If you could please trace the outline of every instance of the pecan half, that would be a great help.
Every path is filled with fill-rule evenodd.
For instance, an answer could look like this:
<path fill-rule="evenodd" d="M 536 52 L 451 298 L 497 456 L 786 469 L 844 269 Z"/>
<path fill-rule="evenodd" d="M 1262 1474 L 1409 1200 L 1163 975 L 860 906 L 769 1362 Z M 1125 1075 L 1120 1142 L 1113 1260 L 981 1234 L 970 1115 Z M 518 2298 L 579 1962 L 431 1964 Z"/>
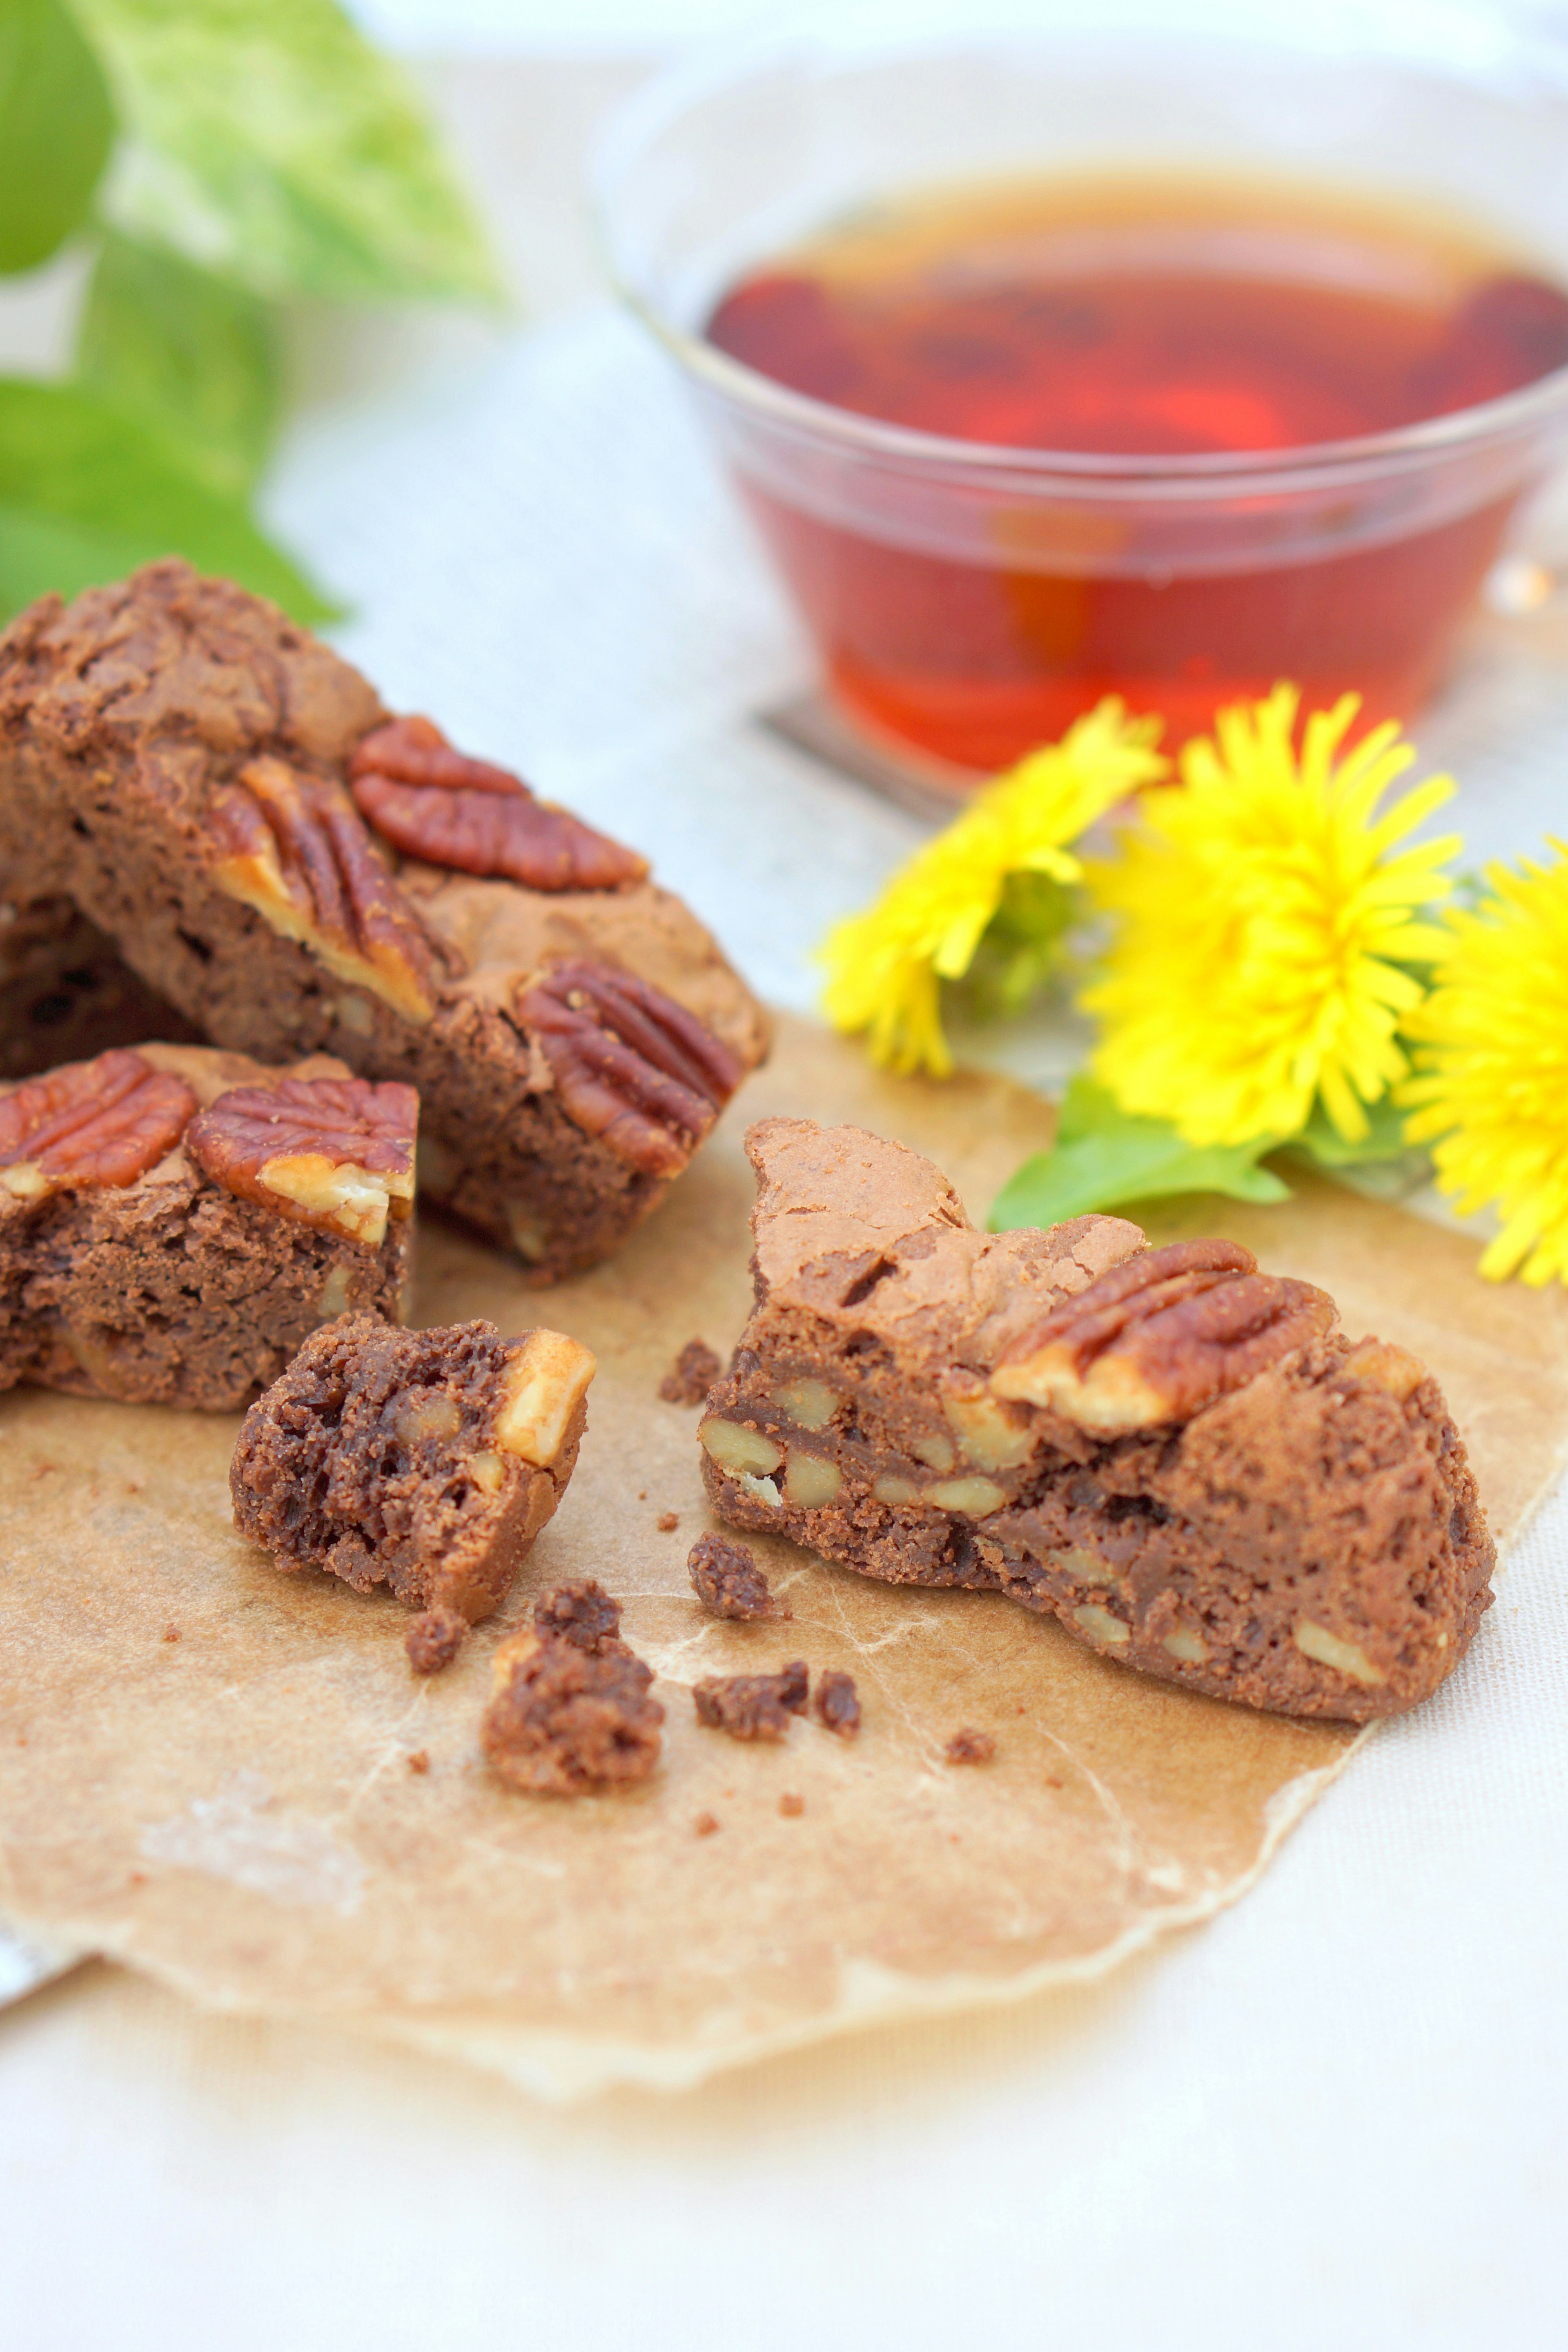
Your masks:
<path fill-rule="evenodd" d="M 456 751 L 430 719 L 409 716 L 377 730 L 361 742 L 351 759 L 352 791 L 360 812 L 384 838 L 405 856 L 480 877 L 504 876 L 536 890 L 608 889 L 647 877 L 647 861 L 554 805 L 540 802 L 520 777 Z"/>
<path fill-rule="evenodd" d="M 334 973 L 377 994 L 407 1018 L 423 1024 L 433 1013 L 437 950 L 413 907 L 382 863 L 361 817 L 342 786 L 306 775 L 273 757 L 251 761 L 211 803 L 208 826 L 218 854 L 214 875 L 221 888 L 258 911 L 275 931 L 299 941 Z"/>
<path fill-rule="evenodd" d="M 989 1382 L 997 1396 L 1048 1407 L 1081 1427 L 1104 1433 L 1184 1420 L 1331 1328 L 1336 1310 L 1327 1295 L 1304 1282 L 1259 1275 L 1250 1252 L 1227 1241 L 1205 1240 L 1146 1251 L 1110 1270 L 1079 1295 L 1058 1305 L 1010 1348 Z"/>
<path fill-rule="evenodd" d="M 178 1076 L 155 1070 L 140 1054 L 118 1048 L 26 1082 L 0 1099 L 0 1200 L 34 1201 L 62 1188 L 131 1186 L 178 1142 L 197 1106 L 194 1093 Z"/>
<path fill-rule="evenodd" d="M 418 1096 L 405 1085 L 359 1080 L 282 1078 L 275 1087 L 245 1087 L 227 1091 L 192 1121 L 186 1135 L 186 1151 L 205 1174 L 226 1191 L 294 1220 L 333 1230 L 369 1247 L 380 1247 L 390 1215 L 400 1220 L 412 1213 Z"/>
<path fill-rule="evenodd" d="M 563 1107 L 575 1123 L 638 1171 L 665 1177 L 679 1173 L 744 1075 L 735 1055 L 689 1013 L 647 982 L 605 966 L 578 961 L 551 969 L 519 996 L 516 1012 L 536 1035 L 550 1066 Z"/>

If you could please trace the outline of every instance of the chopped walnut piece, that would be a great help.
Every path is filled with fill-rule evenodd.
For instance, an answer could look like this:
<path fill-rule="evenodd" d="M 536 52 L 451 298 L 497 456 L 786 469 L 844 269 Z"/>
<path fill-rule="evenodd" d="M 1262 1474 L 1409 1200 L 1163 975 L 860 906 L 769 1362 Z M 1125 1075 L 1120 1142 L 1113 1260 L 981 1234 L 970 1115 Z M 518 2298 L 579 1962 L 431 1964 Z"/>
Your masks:
<path fill-rule="evenodd" d="M 970 1727 L 963 1727 L 954 1732 L 947 1741 L 944 1753 L 947 1764 L 957 1766 L 987 1764 L 994 1759 L 997 1742 L 991 1734 Z"/>
<path fill-rule="evenodd" d="M 534 1626 L 541 1637 L 566 1640 L 589 1654 L 598 1654 L 617 1643 L 622 1607 L 595 1579 L 564 1582 L 536 1600 L 533 1614 Z"/>
<path fill-rule="evenodd" d="M 481 1747 L 493 1769 L 512 1786 L 534 1793 L 573 1795 L 646 1779 L 658 1763 L 664 1708 L 647 1696 L 652 1671 L 616 1639 L 595 1654 L 568 1640 L 528 1631 L 500 1645 L 494 1660 L 494 1691 L 481 1726 Z"/>
<path fill-rule="evenodd" d="M 742 1741 L 780 1741 L 787 1736 L 792 1717 L 805 1711 L 809 1677 L 805 1661 L 795 1660 L 774 1674 L 706 1678 L 694 1685 L 692 1694 L 699 1722 Z"/>
<path fill-rule="evenodd" d="M 524 989 L 517 1000 L 517 1015 L 534 1033 L 552 1075 L 563 1108 L 574 1122 L 640 1172 L 667 1178 L 679 1173 L 737 1086 L 743 1072 L 734 1055 L 691 1014 L 647 982 L 604 965 L 580 961 L 554 967 Z"/>
<path fill-rule="evenodd" d="M 702 1403 L 721 1371 L 721 1359 L 701 1339 L 693 1338 L 683 1346 L 670 1371 L 662 1378 L 658 1393 L 663 1402 L 691 1405 Z"/>
<path fill-rule="evenodd" d="M 818 1678 L 814 1696 L 814 1711 L 824 1727 L 842 1738 L 852 1738 L 858 1734 L 861 1721 L 861 1708 L 854 1678 L 845 1672 L 825 1672 Z"/>
<path fill-rule="evenodd" d="M 134 1051 L 114 1050 L 21 1084 L 0 1098 L 0 1200 L 29 1202 L 65 1188 L 128 1187 L 158 1162 L 179 1140 L 197 1107 L 195 1095 L 180 1077 L 155 1069 Z"/>
<path fill-rule="evenodd" d="M 414 1672 L 426 1675 L 444 1670 L 455 1659 L 468 1631 L 468 1622 L 458 1612 L 439 1605 L 421 1612 L 411 1622 L 405 1637 L 405 1648 Z"/>
<path fill-rule="evenodd" d="M 540 1327 L 523 1335 L 505 1374 L 503 1400 L 497 1412 L 493 1439 L 497 1447 L 540 1468 L 552 1467 L 581 1426 L 584 1398 L 597 1369 L 594 1353 L 570 1336 Z"/>
<path fill-rule="evenodd" d="M 1187 1418 L 1331 1329 L 1336 1312 L 1327 1295 L 1304 1282 L 1259 1275 L 1250 1252 L 1230 1242 L 1206 1239 L 1142 1252 L 1112 1268 L 1083 1291 L 1055 1307 L 1009 1349 L 990 1381 L 997 1397 L 1050 1407 L 1073 1423 L 1099 1432 L 1146 1427 Z"/>
<path fill-rule="evenodd" d="M 186 1137 L 186 1150 L 205 1174 L 229 1192 L 300 1222 L 332 1229 L 370 1248 L 380 1247 L 389 1217 L 406 1218 L 413 1205 L 418 1096 L 401 1084 L 350 1080 L 283 1078 L 274 1086 L 230 1089 L 192 1120 Z"/>
<path fill-rule="evenodd" d="M 742 1622 L 771 1618 L 790 1619 L 792 1610 L 772 1593 L 766 1576 L 758 1567 L 752 1550 L 710 1531 L 700 1536 L 689 1555 L 688 1570 L 693 1589 L 704 1607 L 718 1617 Z"/>
<path fill-rule="evenodd" d="M 212 803 L 208 819 L 216 856 L 213 876 L 222 889 L 255 909 L 276 932 L 297 940 L 337 976 L 374 992 L 409 1020 L 423 1024 L 433 1014 L 438 950 L 401 887 L 382 863 L 360 814 L 342 786 L 306 775 L 272 757 L 251 761 Z"/>
<path fill-rule="evenodd" d="M 647 861 L 554 805 L 540 802 L 520 778 L 506 771 L 457 752 L 429 719 L 410 716 L 379 728 L 359 743 L 350 763 L 353 795 L 361 814 L 402 855 L 441 867 L 483 877 L 503 876 L 540 892 L 610 888 L 647 877 Z"/>

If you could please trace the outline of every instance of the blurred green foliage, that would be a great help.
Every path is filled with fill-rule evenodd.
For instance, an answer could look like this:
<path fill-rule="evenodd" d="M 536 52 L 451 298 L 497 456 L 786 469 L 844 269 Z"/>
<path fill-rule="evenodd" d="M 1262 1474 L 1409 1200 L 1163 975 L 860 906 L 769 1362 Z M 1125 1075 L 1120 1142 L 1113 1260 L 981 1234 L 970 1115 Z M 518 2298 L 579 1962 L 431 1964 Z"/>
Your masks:
<path fill-rule="evenodd" d="M 32 270 L 74 241 L 93 256 L 70 383 L 0 378 L 0 616 L 53 587 L 67 594 L 170 551 L 240 580 L 304 620 L 326 618 L 333 608 L 253 521 L 247 501 L 272 446 L 282 409 L 278 304 L 296 294 L 342 301 L 500 298 L 501 290 L 481 230 L 409 87 L 327 0 L 0 0 L 0 274 Z"/>

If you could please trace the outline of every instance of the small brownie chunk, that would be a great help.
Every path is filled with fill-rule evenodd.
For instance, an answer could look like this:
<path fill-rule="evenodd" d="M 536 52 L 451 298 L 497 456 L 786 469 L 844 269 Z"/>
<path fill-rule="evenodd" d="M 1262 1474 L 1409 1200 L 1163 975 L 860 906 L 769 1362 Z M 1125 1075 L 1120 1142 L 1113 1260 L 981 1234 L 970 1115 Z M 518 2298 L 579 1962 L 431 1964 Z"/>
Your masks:
<path fill-rule="evenodd" d="M 861 1710 L 854 1678 L 845 1672 L 825 1672 L 817 1680 L 814 1696 L 814 1711 L 824 1727 L 843 1738 L 853 1738 L 858 1731 L 861 1721 Z"/>
<path fill-rule="evenodd" d="M 997 1743 L 992 1735 L 966 1726 L 954 1732 L 946 1742 L 944 1757 L 947 1763 L 953 1766 L 985 1765 L 994 1759 Z"/>
<path fill-rule="evenodd" d="M 1462 1657 L 1489 1601 L 1494 1552 L 1463 1444 L 1431 1374 L 1400 1346 L 1342 1332 L 1332 1298 L 1310 1283 L 1262 1270 L 1247 1248 L 1221 1235 L 1151 1247 L 1135 1223 L 1106 1214 L 992 1234 L 975 1229 L 942 1172 L 909 1149 L 861 1129 L 780 1118 L 753 1126 L 745 1141 L 756 1172 L 752 1313 L 697 1430 L 711 1508 L 732 1528 L 783 1536 L 881 1582 L 999 1592 L 1056 1620 L 1098 1656 L 1209 1696 L 1288 1715 L 1353 1721 L 1405 1711 L 1431 1695 Z"/>
<path fill-rule="evenodd" d="M 662 1380 L 658 1392 L 662 1401 L 678 1404 L 700 1404 L 722 1370 L 720 1357 L 700 1339 L 693 1338 L 683 1346 L 670 1371 Z"/>
<path fill-rule="evenodd" d="M 805 1663 L 797 1659 L 773 1674 L 704 1678 L 692 1687 L 697 1717 L 705 1727 L 721 1729 L 735 1739 L 778 1741 L 786 1738 L 792 1717 L 805 1711 L 809 1678 Z"/>
<path fill-rule="evenodd" d="M 456 1612 L 442 1606 L 422 1612 L 409 1625 L 404 1643 L 412 1670 L 423 1675 L 442 1671 L 455 1660 L 468 1629 L 468 1621 Z"/>
<path fill-rule="evenodd" d="M 312 1329 L 352 1307 L 399 1318 L 411 1276 L 417 1097 L 406 1087 L 373 1087 L 323 1055 L 279 1070 L 206 1047 L 152 1043 L 108 1051 L 0 1089 L 0 1389 L 22 1382 L 78 1393 L 216 1412 L 243 1410 L 278 1376 Z"/>
<path fill-rule="evenodd" d="M 643 1780 L 654 1770 L 660 1754 L 664 1707 L 647 1696 L 653 1671 L 616 1634 L 619 1606 L 592 1580 L 560 1588 L 537 1605 L 535 1629 L 522 1631 L 499 1647 L 493 1664 L 492 1695 L 481 1724 L 480 1745 L 494 1771 L 512 1786 L 531 1793 L 569 1796 Z"/>
<path fill-rule="evenodd" d="M 791 1618 L 793 1612 L 773 1593 L 751 1550 L 712 1532 L 706 1532 L 695 1542 L 687 1563 L 692 1587 L 705 1608 L 720 1618 L 741 1622 Z"/>
<path fill-rule="evenodd" d="M 564 1491 L 577 1455 L 595 1358 L 572 1339 L 542 1328 L 509 1340 L 483 1320 L 419 1331 L 398 1330 L 372 1316 L 347 1316 L 318 1331 L 245 1419 L 230 1471 L 236 1525 L 289 1570 L 321 1567 L 363 1591 L 384 1582 L 410 1608 L 449 1612 L 469 1624 L 494 1611 Z"/>

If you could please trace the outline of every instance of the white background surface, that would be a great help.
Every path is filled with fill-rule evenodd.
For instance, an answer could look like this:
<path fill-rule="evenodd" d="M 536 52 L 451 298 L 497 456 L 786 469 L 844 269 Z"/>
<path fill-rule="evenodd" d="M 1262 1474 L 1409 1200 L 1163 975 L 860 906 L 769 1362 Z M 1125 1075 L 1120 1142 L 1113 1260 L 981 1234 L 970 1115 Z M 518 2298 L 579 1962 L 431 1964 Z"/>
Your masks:
<path fill-rule="evenodd" d="M 1378 1735 L 1239 1908 L 1090 1990 L 952 2023 L 847 2041 L 669 2099 L 626 2094 L 563 2112 L 436 2063 L 290 2029 L 204 2018 L 125 1976 L 90 1969 L 0 2015 L 0 2344 L 48 2352 L 106 2345 L 199 2352 L 467 2352 L 467 2347 L 1503 2347 L 1537 2352 L 1568 2344 L 1568 1498 L 1559 1497 L 1518 1552 L 1470 1662 L 1431 1707 Z M 749 715 L 803 677 L 804 654 L 658 360 L 593 295 L 568 185 L 583 124 L 623 75 L 600 67 L 455 70 L 437 77 L 538 320 L 533 330 L 309 327 L 310 397 L 272 493 L 276 522 L 357 608 L 342 641 L 398 705 L 435 709 L 462 741 L 523 764 L 540 785 L 649 846 L 769 994 L 809 1003 L 808 948 L 834 911 L 858 902 L 916 833 L 910 821 L 761 735 Z M 1568 680 L 1543 663 L 1494 650 L 1426 733 L 1433 755 L 1461 766 L 1473 849 L 1528 846 L 1567 818 Z"/>

